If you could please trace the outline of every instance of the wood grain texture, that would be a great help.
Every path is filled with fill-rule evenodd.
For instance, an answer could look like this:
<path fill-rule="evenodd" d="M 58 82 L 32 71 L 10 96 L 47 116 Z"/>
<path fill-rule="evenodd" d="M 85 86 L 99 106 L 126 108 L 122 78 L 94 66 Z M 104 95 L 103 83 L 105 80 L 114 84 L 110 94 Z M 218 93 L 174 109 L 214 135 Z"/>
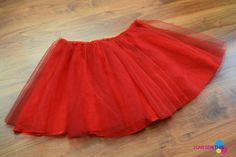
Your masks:
<path fill-rule="evenodd" d="M 212 157 L 219 156 L 236 157 L 236 151 L 236 45 L 236 0 L 173 0 L 94 0 L 53 0 L 49 1 L 43 0 L 0 0 L 0 157 L 7 157 L 118 157 Z M 114 36 L 127 28 L 132 21 L 137 18 L 144 19 L 158 19 L 193 29 L 216 37 L 227 41 L 227 51 L 224 61 L 220 70 L 212 81 L 204 90 L 200 95 L 184 108 L 175 113 L 172 117 L 162 121 L 155 122 L 144 130 L 138 133 L 120 138 L 84 137 L 70 139 L 66 137 L 51 137 L 47 136 L 37 137 L 22 134 L 16 135 L 12 132 L 11 127 L 7 126 L 3 121 L 20 91 L 41 58 L 51 43 L 61 37 L 71 40 L 78 40 L 87 41 Z M 199 145 L 212 145 L 216 139 L 223 139 L 230 152 L 223 154 L 218 155 L 208 150 L 194 150 L 192 146 Z"/>

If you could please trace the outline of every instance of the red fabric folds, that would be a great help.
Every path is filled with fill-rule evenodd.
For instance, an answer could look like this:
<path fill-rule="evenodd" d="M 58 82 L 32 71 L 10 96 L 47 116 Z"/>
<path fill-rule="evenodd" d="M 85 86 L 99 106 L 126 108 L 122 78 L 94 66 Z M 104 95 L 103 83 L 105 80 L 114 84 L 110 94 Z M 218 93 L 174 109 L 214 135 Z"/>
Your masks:
<path fill-rule="evenodd" d="M 66 134 L 71 137 L 90 135 L 103 136 L 122 136 L 134 133 L 143 129 L 154 121 L 170 117 L 179 109 L 186 105 L 198 95 L 213 77 L 221 65 L 225 51 L 225 42 L 216 38 L 175 25 L 158 20 L 146 20 L 136 19 L 125 31 L 114 37 L 101 39 L 90 41 L 71 41 L 61 38 L 54 42 L 47 51 L 25 85 L 5 119 L 6 123 L 14 126 L 13 131 L 20 133 L 25 133 L 35 135 L 55 135 Z"/>

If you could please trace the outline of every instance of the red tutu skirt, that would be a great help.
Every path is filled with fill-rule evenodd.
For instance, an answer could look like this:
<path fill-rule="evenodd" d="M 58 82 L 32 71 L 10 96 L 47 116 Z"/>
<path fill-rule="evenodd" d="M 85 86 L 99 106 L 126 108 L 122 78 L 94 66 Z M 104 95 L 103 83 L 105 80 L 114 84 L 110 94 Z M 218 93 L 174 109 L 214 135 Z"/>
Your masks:
<path fill-rule="evenodd" d="M 224 57 L 226 42 L 202 33 L 192 31 L 192 30 L 158 20 L 146 20 L 136 19 L 132 23 L 126 30 L 114 37 L 107 38 L 90 41 L 72 41 L 61 38 L 53 42 L 31 75 L 5 119 L 6 123 L 14 126 L 14 133 L 24 133 L 34 135 L 55 135 L 66 134 L 71 137 L 90 135 L 101 136 L 122 136 L 135 133 L 145 128 L 152 122 L 170 117 L 179 109 L 186 105 L 198 95 L 215 75 L 221 64 Z"/>

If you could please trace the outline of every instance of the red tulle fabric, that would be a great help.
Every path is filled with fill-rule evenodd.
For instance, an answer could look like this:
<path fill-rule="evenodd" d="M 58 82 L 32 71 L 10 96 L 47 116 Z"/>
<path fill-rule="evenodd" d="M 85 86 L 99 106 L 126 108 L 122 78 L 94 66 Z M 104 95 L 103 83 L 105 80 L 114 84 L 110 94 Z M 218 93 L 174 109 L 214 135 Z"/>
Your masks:
<path fill-rule="evenodd" d="M 225 42 L 216 38 L 175 25 L 158 20 L 146 20 L 136 19 L 132 23 L 125 31 L 114 37 L 107 38 L 90 41 L 72 41 L 61 38 L 53 42 L 28 80 L 5 119 L 6 123 L 14 126 L 14 133 L 23 133 L 35 135 L 55 135 L 66 134 L 70 137 L 75 137 L 88 135 L 105 136 L 123 136 L 137 132 L 145 128 L 154 121 L 163 119 L 169 117 L 196 97 L 213 77 L 219 68 L 224 57 L 225 49 Z"/>

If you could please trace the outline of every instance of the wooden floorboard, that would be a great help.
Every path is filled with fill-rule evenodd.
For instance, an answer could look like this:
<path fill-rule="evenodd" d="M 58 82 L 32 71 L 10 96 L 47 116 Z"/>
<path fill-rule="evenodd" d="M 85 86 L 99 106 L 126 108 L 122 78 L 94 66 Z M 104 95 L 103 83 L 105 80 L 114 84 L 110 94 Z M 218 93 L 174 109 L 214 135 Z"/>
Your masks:
<path fill-rule="evenodd" d="M 236 0 L 230 0 L 135 0 L 73 0 L 54 0 L 50 1 L 46 0 L 0 0 L 0 157 L 7 157 L 118 157 L 212 157 L 219 156 L 236 157 L 236 151 L 236 35 Z M 12 128 L 6 125 L 3 121 L 5 117 L 23 86 L 50 44 L 54 41 L 61 37 L 72 40 L 88 41 L 117 35 L 128 27 L 136 18 L 143 19 L 158 19 L 185 27 L 214 36 L 227 41 L 227 49 L 224 61 L 220 70 L 211 82 L 198 97 L 185 107 L 174 114 L 172 117 L 162 121 L 155 122 L 144 130 L 138 133 L 120 138 L 84 137 L 70 139 L 66 137 L 36 137 L 22 134 L 16 135 L 12 132 Z M 213 145 L 216 139 L 222 139 L 229 150 L 226 154 L 217 154 L 208 150 L 194 150 L 192 146 L 201 145 Z"/>

